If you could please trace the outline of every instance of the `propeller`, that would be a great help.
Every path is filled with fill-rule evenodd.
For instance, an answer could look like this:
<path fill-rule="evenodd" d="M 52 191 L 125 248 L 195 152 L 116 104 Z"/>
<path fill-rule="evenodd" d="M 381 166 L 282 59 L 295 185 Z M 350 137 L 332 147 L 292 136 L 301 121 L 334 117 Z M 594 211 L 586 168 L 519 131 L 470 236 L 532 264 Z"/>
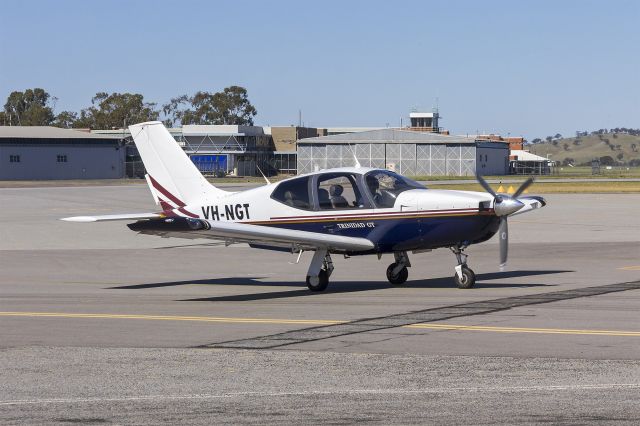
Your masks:
<path fill-rule="evenodd" d="M 500 217 L 500 221 L 498 233 L 499 237 L 500 257 L 500 270 L 503 270 L 506 265 L 508 256 L 508 224 L 507 220 L 508 216 L 520 210 L 525 205 L 517 198 L 535 181 L 531 176 L 522 183 L 520 187 L 515 191 L 513 195 L 503 194 L 496 193 L 481 175 L 476 175 L 476 179 L 485 190 L 494 197 L 494 211 L 496 216 Z"/>

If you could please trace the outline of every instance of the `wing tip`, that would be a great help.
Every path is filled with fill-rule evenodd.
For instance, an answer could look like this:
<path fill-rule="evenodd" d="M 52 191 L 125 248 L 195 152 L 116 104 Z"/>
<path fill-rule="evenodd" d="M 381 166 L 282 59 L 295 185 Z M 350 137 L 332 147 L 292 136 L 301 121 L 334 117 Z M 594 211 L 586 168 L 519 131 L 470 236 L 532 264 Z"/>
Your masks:
<path fill-rule="evenodd" d="M 59 219 L 59 220 L 67 222 L 95 222 L 98 220 L 94 217 L 88 216 L 76 216 L 74 217 L 68 217 Z"/>

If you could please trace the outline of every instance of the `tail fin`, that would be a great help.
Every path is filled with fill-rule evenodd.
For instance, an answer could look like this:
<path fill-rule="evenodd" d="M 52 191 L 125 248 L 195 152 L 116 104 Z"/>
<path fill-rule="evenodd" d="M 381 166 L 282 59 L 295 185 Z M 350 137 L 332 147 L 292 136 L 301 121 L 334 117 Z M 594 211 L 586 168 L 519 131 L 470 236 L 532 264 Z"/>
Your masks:
<path fill-rule="evenodd" d="M 156 203 L 164 205 L 171 204 L 179 207 L 213 197 L 218 197 L 226 194 L 226 192 L 210 184 L 203 176 L 161 122 L 146 122 L 129 126 L 130 131 L 148 174 L 147 179 Z"/>

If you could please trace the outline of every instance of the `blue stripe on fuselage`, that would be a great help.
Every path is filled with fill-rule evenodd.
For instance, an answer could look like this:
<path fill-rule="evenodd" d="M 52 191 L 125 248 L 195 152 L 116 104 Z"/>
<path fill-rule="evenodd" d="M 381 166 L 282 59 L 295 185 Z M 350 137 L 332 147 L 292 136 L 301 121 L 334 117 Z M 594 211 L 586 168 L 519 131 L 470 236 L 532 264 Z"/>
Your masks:
<path fill-rule="evenodd" d="M 376 252 L 389 252 L 401 250 L 432 249 L 452 246 L 462 242 L 475 243 L 485 241 L 493 236 L 498 231 L 499 218 L 493 215 L 477 215 L 471 215 L 375 219 L 370 217 L 365 219 L 354 219 L 353 221 L 339 222 L 329 219 L 325 221 L 293 222 L 280 223 L 276 222 L 266 223 L 262 225 L 290 229 L 353 237 L 367 238 L 377 246 Z"/>

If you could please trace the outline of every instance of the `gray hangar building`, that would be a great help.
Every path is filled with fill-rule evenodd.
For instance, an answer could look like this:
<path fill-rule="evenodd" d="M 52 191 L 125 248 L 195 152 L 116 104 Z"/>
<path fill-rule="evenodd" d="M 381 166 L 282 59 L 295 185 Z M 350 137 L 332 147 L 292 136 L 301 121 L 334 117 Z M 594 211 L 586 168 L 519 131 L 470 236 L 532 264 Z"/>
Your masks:
<path fill-rule="evenodd" d="M 297 140 L 297 165 L 299 174 L 309 173 L 319 169 L 354 166 L 354 156 L 363 167 L 385 168 L 409 176 L 435 176 L 439 175 L 462 176 L 472 176 L 478 173 L 482 175 L 507 175 L 509 170 L 509 143 L 479 140 L 473 137 L 447 135 L 436 133 L 387 128 L 354 133 L 348 133 Z"/>
<path fill-rule="evenodd" d="M 99 179 L 122 178 L 124 174 L 125 151 L 120 137 L 92 134 L 88 132 L 44 126 L 0 126 L 0 180 L 84 179 Z"/>

